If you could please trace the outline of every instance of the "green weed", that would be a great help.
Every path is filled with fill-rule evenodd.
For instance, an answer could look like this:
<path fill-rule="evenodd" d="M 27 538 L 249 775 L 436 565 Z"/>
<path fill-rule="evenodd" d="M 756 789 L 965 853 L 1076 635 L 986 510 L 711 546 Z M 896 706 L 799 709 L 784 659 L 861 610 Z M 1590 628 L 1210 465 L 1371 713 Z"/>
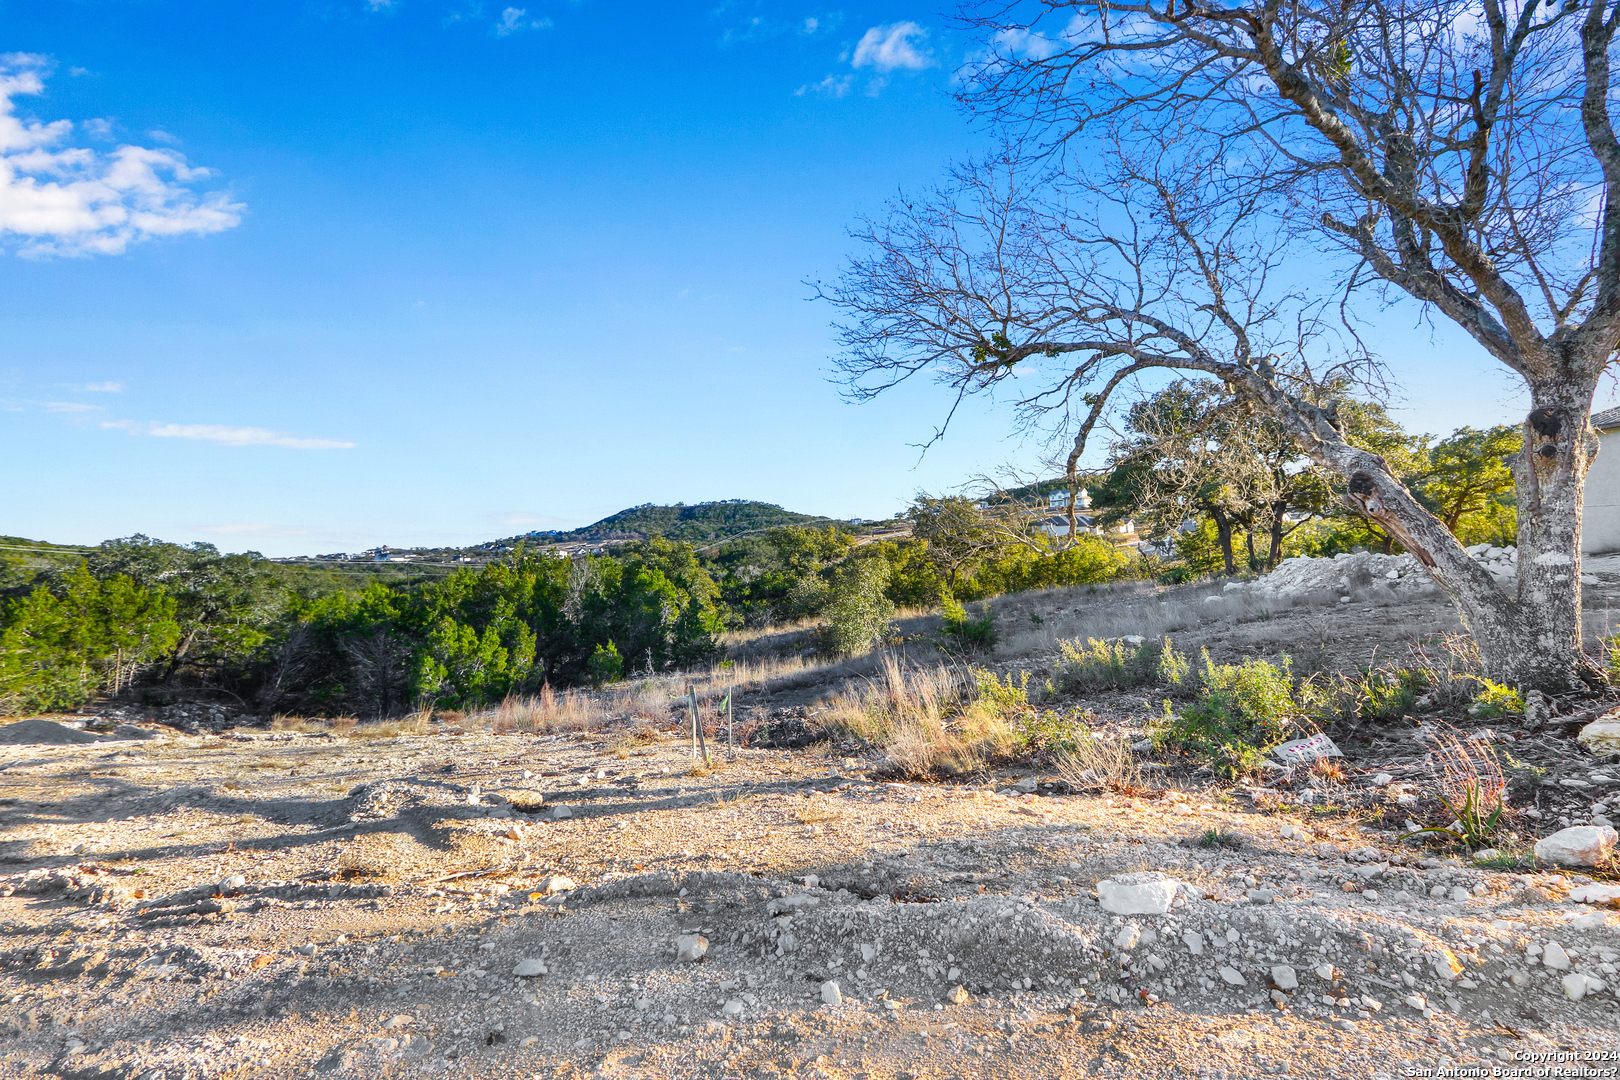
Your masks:
<path fill-rule="evenodd" d="M 997 642 L 999 635 L 994 623 L 994 615 L 988 604 L 982 605 L 977 618 L 972 617 L 960 602 L 949 596 L 942 599 L 943 633 L 959 647 L 969 651 L 984 652 L 992 648 Z"/>
<path fill-rule="evenodd" d="M 1084 692 L 1105 689 L 1123 689 L 1152 684 L 1180 687 L 1188 683 L 1192 668 L 1186 656 L 1175 649 L 1169 637 L 1132 646 L 1122 639 L 1113 642 L 1092 638 L 1082 644 L 1077 640 L 1059 640 L 1060 655 L 1049 689 L 1053 692 Z"/>
<path fill-rule="evenodd" d="M 1193 703 L 1177 714 L 1166 701 L 1164 714 L 1149 730 L 1156 743 L 1172 745 L 1204 759 L 1218 775 L 1231 778 L 1257 771 L 1264 765 L 1266 751 L 1286 740 L 1299 713 L 1287 657 L 1280 668 L 1263 660 L 1251 659 L 1237 665 L 1214 665 L 1205 649 L 1202 687 Z"/>

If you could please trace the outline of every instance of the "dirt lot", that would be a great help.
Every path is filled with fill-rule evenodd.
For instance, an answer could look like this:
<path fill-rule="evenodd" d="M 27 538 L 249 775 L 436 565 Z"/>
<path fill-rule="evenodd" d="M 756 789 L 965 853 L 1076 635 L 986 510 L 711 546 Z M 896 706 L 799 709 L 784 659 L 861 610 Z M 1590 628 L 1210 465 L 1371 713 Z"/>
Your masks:
<path fill-rule="evenodd" d="M 1119 1077 L 1390 1076 L 1455 1065 L 1613 1070 L 1620 1065 L 1620 912 L 1569 896 L 1592 880 L 1567 871 L 1484 869 L 1398 839 L 1397 794 L 1424 787 L 1427 725 L 1395 724 L 1348 739 L 1345 779 L 1271 799 L 1167 761 L 1142 796 L 1070 794 L 1052 773 L 1015 771 L 938 784 L 888 782 L 878 760 L 828 746 L 720 751 L 713 770 L 699 769 L 674 728 L 561 733 L 308 734 L 248 727 L 185 735 L 133 712 L 107 737 L 35 724 L 0 759 L 0 1076 L 172 1080 L 195 1077 L 417 1076 L 532 1077 Z M 1043 671 L 1056 636 L 1175 632 L 1182 647 L 1210 646 L 1217 659 L 1283 653 L 1320 666 L 1349 666 L 1454 625 L 1440 600 L 1365 593 L 1290 605 L 1202 604 L 1202 593 L 1048 593 L 1003 601 L 1000 666 Z M 1620 769 L 1579 754 L 1558 718 L 1536 733 L 1498 720 L 1489 737 L 1547 777 L 1518 802 L 1543 816 L 1515 820 L 1526 836 L 1591 818 L 1594 799 L 1620 796 Z M 1183 882 L 1165 914 L 1116 915 L 1099 906 L 1097 882 L 1138 871 Z M 742 717 L 772 721 L 813 711 L 831 683 L 804 676 L 744 699 Z M 1120 692 L 1081 702 L 1103 725 L 1130 732 L 1158 705 L 1153 694 Z M 1572 1001 L 1564 978 L 1575 973 L 1604 987 Z"/>

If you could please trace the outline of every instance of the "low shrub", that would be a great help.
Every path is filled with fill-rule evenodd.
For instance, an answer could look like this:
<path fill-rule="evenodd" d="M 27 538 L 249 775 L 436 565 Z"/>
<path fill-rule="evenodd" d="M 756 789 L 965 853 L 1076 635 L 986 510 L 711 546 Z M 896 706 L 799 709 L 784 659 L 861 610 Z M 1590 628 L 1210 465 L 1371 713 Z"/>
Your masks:
<path fill-rule="evenodd" d="M 1105 689 L 1124 689 L 1153 684 L 1177 688 L 1184 686 L 1190 681 L 1191 666 L 1186 656 L 1175 649 L 1167 637 L 1133 646 L 1122 640 L 1109 641 L 1091 638 L 1083 645 L 1077 640 L 1059 640 L 1059 660 L 1048 688 L 1052 692 L 1084 692 Z"/>
<path fill-rule="evenodd" d="M 998 635 L 994 622 L 994 615 L 987 604 L 982 605 L 977 618 L 971 617 L 965 607 L 953 598 L 945 597 L 942 604 L 941 614 L 944 621 L 943 632 L 956 647 L 969 651 L 982 652 L 990 650 L 997 643 Z"/>
<path fill-rule="evenodd" d="M 1217 774 L 1230 778 L 1256 771 L 1263 765 L 1265 753 L 1288 738 L 1301 712 L 1294 693 L 1288 658 L 1280 667 L 1255 658 L 1236 665 L 1215 665 L 1205 649 L 1203 659 L 1202 687 L 1193 703 L 1177 714 L 1166 701 L 1164 715 L 1150 728 L 1150 734 L 1159 745 L 1170 745 L 1204 759 Z"/>

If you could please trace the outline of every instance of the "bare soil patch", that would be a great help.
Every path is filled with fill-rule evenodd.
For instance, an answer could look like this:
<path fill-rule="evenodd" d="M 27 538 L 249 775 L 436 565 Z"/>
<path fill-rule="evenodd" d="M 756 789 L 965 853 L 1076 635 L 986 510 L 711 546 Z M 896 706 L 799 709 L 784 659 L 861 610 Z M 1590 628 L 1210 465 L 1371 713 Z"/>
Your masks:
<path fill-rule="evenodd" d="M 316 734 L 243 728 L 189 735 L 140 723 L 151 739 L 0 747 L 0 1076 L 124 1079 L 341 1076 L 888 1078 L 1086 1075 L 1130 1077 L 1385 1076 L 1448 1064 L 1511 1067 L 1513 1054 L 1620 1053 L 1620 913 L 1568 899 L 1587 879 L 1565 870 L 1503 871 L 1398 841 L 1399 818 L 1431 808 L 1395 801 L 1404 782 L 1425 791 L 1423 725 L 1395 723 L 1349 740 L 1342 776 L 1271 797 L 1217 783 L 1185 763 L 1150 761 L 1142 793 L 1077 795 L 1052 771 L 1005 771 L 951 784 L 891 783 L 838 746 L 743 748 L 697 771 L 671 720 L 561 733 Z M 1227 658 L 1322 645 L 1326 664 L 1360 665 L 1395 639 L 1448 629 L 1443 606 L 1407 600 L 1207 612 L 1195 589 L 1175 593 L 1039 594 L 1002 601 L 999 622 L 1028 624 L 990 662 L 1041 670 L 1045 636 L 1172 632 L 1179 646 Z M 1498 721 L 1499 747 L 1549 772 L 1514 793 L 1526 837 L 1588 810 L 1604 788 L 1558 722 L 1536 733 Z M 1098 905 L 1098 881 L 1147 870 L 1186 884 L 1166 914 L 1117 916 Z M 802 681 L 747 697 L 738 718 L 765 726 L 814 711 L 833 682 Z M 1069 703 L 1128 733 L 1159 703 L 1123 692 Z M 1562 979 L 1585 972 L 1606 988 L 1572 1001 Z M 701 960 L 678 959 L 678 940 L 706 938 Z M 1571 966 L 1543 963 L 1555 941 Z"/>

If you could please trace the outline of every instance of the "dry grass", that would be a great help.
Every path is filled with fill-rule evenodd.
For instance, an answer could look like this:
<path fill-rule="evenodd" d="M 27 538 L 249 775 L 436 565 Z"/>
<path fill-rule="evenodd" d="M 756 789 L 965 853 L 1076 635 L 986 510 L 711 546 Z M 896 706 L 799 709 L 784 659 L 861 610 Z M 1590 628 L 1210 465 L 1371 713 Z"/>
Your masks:
<path fill-rule="evenodd" d="M 1128 739 L 1104 737 L 1090 733 L 1082 733 L 1072 746 L 1055 755 L 1055 764 L 1060 775 L 1078 790 L 1110 790 L 1123 793 L 1134 792 L 1142 787 L 1142 777 Z"/>
<path fill-rule="evenodd" d="M 427 734 L 430 718 L 427 712 L 419 711 L 405 717 L 366 722 L 352 717 L 314 718 L 279 715 L 273 716 L 271 730 L 297 733 L 351 738 L 384 737 Z"/>
<path fill-rule="evenodd" d="M 884 654 L 876 677 L 849 684 L 812 723 L 819 733 L 835 741 L 855 740 L 884 750 L 891 770 L 903 775 L 916 777 L 973 772 L 1012 752 L 1023 741 L 1019 729 L 1005 716 L 1004 707 L 981 696 L 971 670 L 943 665 L 906 667 L 891 654 Z"/>
<path fill-rule="evenodd" d="M 469 718 L 473 724 L 487 726 L 496 733 L 527 732 L 590 731 L 604 725 L 609 717 L 603 708 L 603 702 L 589 692 L 569 690 L 557 695 L 547 683 L 538 695 L 526 697 L 509 697 L 493 710 L 475 714 Z"/>
<path fill-rule="evenodd" d="M 1461 739 L 1451 732 L 1439 732 L 1432 758 L 1438 792 L 1454 807 L 1470 802 L 1481 807 L 1490 808 L 1500 805 L 1506 788 L 1506 779 L 1499 759 L 1492 745 L 1483 739 Z"/>

